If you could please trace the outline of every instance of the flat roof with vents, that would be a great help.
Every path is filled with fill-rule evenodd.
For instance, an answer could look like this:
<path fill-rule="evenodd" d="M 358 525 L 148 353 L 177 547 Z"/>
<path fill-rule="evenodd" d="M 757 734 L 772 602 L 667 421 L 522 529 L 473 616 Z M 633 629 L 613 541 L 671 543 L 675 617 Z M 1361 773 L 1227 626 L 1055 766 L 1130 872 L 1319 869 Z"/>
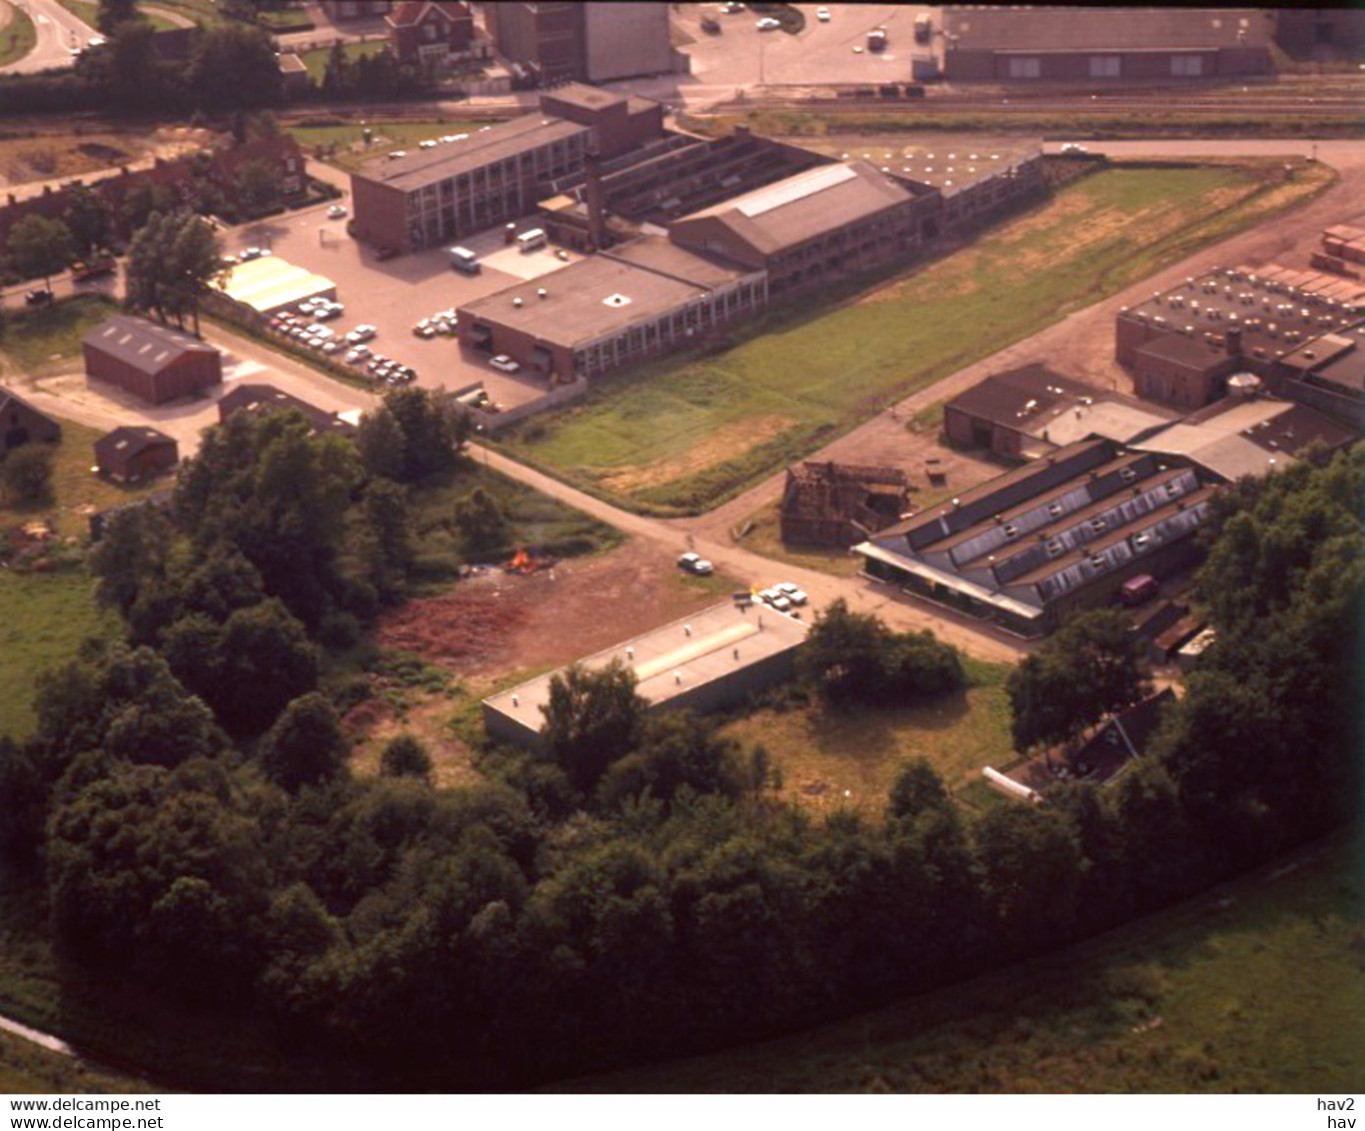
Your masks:
<path fill-rule="evenodd" d="M 512 327 L 548 343 L 575 349 L 682 308 L 689 302 L 706 299 L 719 281 L 734 283 L 747 274 L 673 246 L 656 237 L 644 237 L 632 242 L 629 260 L 612 252 L 600 254 L 479 299 L 458 308 L 462 328 L 481 321 Z M 688 260 L 696 264 L 696 271 L 683 274 Z M 708 281 L 695 283 L 689 276 L 695 273 Z M 660 251 L 658 267 L 654 265 L 654 251 Z"/>

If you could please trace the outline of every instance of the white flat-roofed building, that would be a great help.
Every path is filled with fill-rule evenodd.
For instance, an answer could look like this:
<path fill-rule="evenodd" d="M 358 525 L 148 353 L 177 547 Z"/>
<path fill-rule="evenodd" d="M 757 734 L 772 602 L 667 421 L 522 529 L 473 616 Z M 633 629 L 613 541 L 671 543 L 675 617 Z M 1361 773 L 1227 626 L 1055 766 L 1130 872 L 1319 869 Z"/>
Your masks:
<path fill-rule="evenodd" d="M 637 693 L 654 708 L 688 709 L 702 713 L 738 703 L 750 694 L 792 676 L 794 654 L 804 640 L 809 626 L 803 621 L 758 604 L 747 608 L 728 603 L 707 608 L 579 661 L 590 670 L 600 669 L 617 659 L 637 676 Z M 488 735 L 526 747 L 536 746 L 545 718 L 543 709 L 549 702 L 550 682 L 563 669 L 546 674 L 484 700 L 481 707 Z"/>

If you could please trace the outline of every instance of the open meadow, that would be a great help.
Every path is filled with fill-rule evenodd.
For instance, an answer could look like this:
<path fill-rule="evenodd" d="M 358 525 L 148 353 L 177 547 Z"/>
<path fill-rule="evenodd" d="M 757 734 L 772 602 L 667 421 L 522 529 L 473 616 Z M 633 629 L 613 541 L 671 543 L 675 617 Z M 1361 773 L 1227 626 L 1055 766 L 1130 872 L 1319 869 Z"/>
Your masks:
<path fill-rule="evenodd" d="M 1065 187 L 954 253 L 873 283 L 830 288 L 794 307 L 777 310 L 744 327 L 744 340 L 721 343 L 598 382 L 586 402 L 521 425 L 508 437 L 512 450 L 632 506 L 672 513 L 702 511 L 916 391 L 1119 290 L 1223 237 L 1316 194 L 1332 182 L 1332 171 L 1301 162 L 1287 181 L 1282 160 L 1215 164 L 1117 164 Z"/>
<path fill-rule="evenodd" d="M 775 796 L 820 818 L 841 810 L 853 810 L 867 820 L 878 821 L 884 817 L 891 789 L 901 769 L 916 756 L 926 757 L 955 796 L 979 782 L 983 766 L 1000 766 L 1013 758 L 1006 681 L 1010 670 L 1007 666 L 967 660 L 968 684 L 962 691 L 913 707 L 832 712 L 818 706 L 763 707 L 725 724 L 723 733 L 747 746 L 762 743 L 783 780 Z"/>

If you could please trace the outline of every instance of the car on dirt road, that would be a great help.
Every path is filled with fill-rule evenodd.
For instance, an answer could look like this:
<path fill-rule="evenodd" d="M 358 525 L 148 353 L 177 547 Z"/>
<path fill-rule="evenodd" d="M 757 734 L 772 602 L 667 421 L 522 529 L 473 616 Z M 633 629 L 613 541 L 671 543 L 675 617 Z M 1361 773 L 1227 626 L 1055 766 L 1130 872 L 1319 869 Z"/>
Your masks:
<path fill-rule="evenodd" d="M 688 552 L 681 555 L 677 560 L 678 566 L 685 572 L 698 576 L 710 576 L 714 571 L 713 563 L 694 552 Z"/>

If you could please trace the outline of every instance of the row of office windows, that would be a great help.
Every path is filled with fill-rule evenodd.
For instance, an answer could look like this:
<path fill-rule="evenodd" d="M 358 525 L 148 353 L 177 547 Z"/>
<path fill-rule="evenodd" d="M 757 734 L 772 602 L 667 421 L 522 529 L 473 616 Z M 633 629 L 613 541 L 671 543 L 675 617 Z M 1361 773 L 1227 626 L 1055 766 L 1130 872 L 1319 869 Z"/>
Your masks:
<path fill-rule="evenodd" d="M 1087 58 L 1089 78 L 1121 78 L 1123 73 L 1122 57 L 1115 55 L 1094 55 Z M 1007 75 L 1012 79 L 1037 79 L 1042 77 L 1042 59 L 1038 57 L 1021 56 L 1008 59 Z M 1205 73 L 1203 55 L 1173 55 L 1170 60 L 1170 73 L 1172 77 L 1202 77 Z"/>

